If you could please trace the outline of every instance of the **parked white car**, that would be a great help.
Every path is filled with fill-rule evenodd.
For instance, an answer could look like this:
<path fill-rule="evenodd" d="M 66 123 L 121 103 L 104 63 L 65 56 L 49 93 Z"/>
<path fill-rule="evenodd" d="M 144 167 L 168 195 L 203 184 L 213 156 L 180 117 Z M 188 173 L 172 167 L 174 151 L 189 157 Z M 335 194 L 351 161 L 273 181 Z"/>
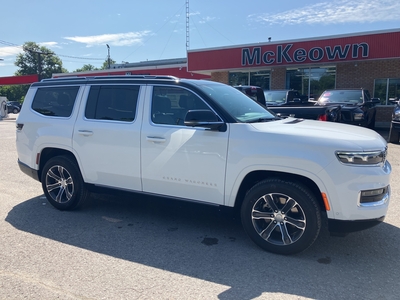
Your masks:
<path fill-rule="evenodd" d="M 102 187 L 237 208 L 240 212 L 244 229 L 255 243 L 267 251 L 283 254 L 297 253 L 309 247 L 319 235 L 323 220 L 327 219 L 330 231 L 334 233 L 350 232 L 371 227 L 383 221 L 389 206 L 391 167 L 387 159 L 387 142 L 373 130 L 349 125 L 291 118 L 281 119 L 234 88 L 227 85 L 210 81 L 180 79 L 168 76 L 105 76 L 107 77 L 50 79 L 31 85 L 17 120 L 17 138 L 18 164 L 22 171 L 41 182 L 46 197 L 53 206 L 61 210 L 72 210 L 82 205 L 89 196 L 90 191 Z"/>

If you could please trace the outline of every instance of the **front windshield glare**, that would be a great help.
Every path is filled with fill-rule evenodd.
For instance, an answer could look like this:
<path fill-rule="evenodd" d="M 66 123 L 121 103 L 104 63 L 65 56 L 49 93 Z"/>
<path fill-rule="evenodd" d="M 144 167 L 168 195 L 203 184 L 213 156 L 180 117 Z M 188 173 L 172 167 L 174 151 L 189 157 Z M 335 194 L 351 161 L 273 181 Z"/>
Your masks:
<path fill-rule="evenodd" d="M 206 93 L 217 103 L 235 119 L 240 122 L 249 122 L 260 119 L 264 120 L 267 119 L 275 119 L 276 117 L 273 113 L 269 111 L 264 107 L 260 105 L 240 91 L 230 86 L 221 84 L 204 84 L 199 87 Z"/>

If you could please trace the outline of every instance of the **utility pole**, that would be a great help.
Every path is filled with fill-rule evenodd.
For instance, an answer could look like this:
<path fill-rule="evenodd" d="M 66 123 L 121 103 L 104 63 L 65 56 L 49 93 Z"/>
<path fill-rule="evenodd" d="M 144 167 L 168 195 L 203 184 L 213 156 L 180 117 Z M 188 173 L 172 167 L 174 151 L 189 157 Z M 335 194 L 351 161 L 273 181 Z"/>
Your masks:
<path fill-rule="evenodd" d="M 108 60 L 107 58 L 108 64 L 108 69 L 110 69 L 110 47 L 107 43 L 106 45 L 108 49 Z"/>
<path fill-rule="evenodd" d="M 189 48 L 189 0 L 186 0 L 186 49 L 188 52 Z"/>
<path fill-rule="evenodd" d="M 40 55 L 50 55 L 54 54 L 52 53 L 37 51 L 31 49 L 27 49 L 25 50 L 31 53 L 39 55 L 38 56 L 38 67 L 37 65 L 38 80 L 41 81 L 42 77 L 42 56 Z"/>

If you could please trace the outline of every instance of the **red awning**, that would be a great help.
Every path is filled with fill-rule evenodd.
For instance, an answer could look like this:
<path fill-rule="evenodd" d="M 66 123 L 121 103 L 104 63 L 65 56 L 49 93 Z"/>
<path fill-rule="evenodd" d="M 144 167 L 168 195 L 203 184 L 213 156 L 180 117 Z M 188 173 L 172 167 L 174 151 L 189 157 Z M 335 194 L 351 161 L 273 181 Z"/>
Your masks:
<path fill-rule="evenodd" d="M 4 77 L 0 77 L 0 86 L 3 85 L 11 85 L 26 84 L 30 84 L 35 82 L 39 82 L 37 73 L 32 75 L 12 76 Z"/>

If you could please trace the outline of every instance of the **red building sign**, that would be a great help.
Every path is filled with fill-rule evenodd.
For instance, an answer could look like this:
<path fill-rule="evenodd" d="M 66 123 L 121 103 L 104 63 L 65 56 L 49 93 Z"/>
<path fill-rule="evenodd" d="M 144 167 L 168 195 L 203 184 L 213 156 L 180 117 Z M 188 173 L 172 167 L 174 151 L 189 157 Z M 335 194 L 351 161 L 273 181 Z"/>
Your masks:
<path fill-rule="evenodd" d="M 188 51 L 188 70 L 193 72 L 198 71 L 213 71 L 246 68 L 255 68 L 271 66 L 284 66 L 304 64 L 328 63 L 344 61 L 395 58 L 400 58 L 400 30 L 397 31 L 361 34 L 356 36 L 340 36 L 324 37 L 319 39 L 299 40 L 288 42 L 274 43 L 270 42 L 263 44 L 214 49 L 198 50 Z"/>

